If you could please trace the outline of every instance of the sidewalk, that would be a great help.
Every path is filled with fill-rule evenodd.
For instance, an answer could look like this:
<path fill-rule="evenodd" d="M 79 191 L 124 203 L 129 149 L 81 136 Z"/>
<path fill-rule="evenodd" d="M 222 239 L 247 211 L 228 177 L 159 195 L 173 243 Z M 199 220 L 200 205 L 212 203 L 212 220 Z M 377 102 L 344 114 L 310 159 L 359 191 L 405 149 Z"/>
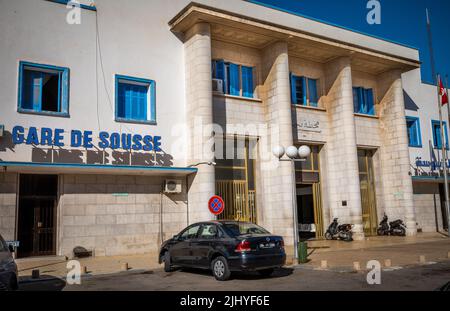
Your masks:
<path fill-rule="evenodd" d="M 83 271 L 83 267 L 86 267 L 89 275 L 97 275 L 117 273 L 122 271 L 122 265 L 127 262 L 129 266 L 129 270 L 150 270 L 159 268 L 160 266 L 152 255 L 148 254 L 144 254 L 142 255 L 116 256 L 108 257 L 96 257 L 77 259 L 80 263 Z M 19 271 L 19 276 L 23 279 L 28 279 L 31 275 L 33 269 L 39 269 L 41 277 L 52 277 L 65 278 L 68 272 L 67 265 L 69 261 L 61 257 L 48 257 L 44 258 L 34 258 L 20 259 L 16 260 Z"/>
<path fill-rule="evenodd" d="M 448 260 L 448 252 L 450 252 L 450 239 L 440 234 L 420 234 L 416 237 L 374 237 L 368 238 L 364 241 L 345 242 L 337 241 L 308 241 L 309 262 L 299 267 L 314 269 L 320 268 L 322 260 L 326 260 L 329 269 L 351 270 L 354 262 L 358 261 L 364 270 L 369 260 L 379 260 L 383 266 L 385 259 L 390 259 L 393 266 L 399 266 L 403 267 L 420 264 L 419 256 L 424 255 L 427 262 L 438 262 Z M 152 270 L 161 268 L 153 254 L 145 254 L 143 255 L 100 257 L 79 259 L 82 267 L 87 267 L 88 275 L 97 275 L 117 273 L 122 271 L 122 264 L 128 263 L 130 270 Z M 62 257 L 47 257 L 45 258 L 30 258 L 17 260 L 20 276 L 24 279 L 29 279 L 33 269 L 39 269 L 41 276 L 64 278 L 67 273 L 67 261 Z"/>
<path fill-rule="evenodd" d="M 393 267 L 397 268 L 411 266 L 421 264 L 419 257 L 424 255 L 426 263 L 443 261 L 448 260 L 448 252 L 450 252 L 450 240 L 448 237 L 438 233 L 423 233 L 413 237 L 370 237 L 363 241 L 346 242 L 338 241 L 312 241 L 308 242 L 309 263 L 301 266 L 308 268 L 320 268 L 323 260 L 327 261 L 327 268 L 344 271 L 353 270 L 353 262 L 359 262 L 362 269 L 365 270 L 367 262 L 371 260 L 378 260 L 384 266 L 385 260 L 389 259 Z"/>

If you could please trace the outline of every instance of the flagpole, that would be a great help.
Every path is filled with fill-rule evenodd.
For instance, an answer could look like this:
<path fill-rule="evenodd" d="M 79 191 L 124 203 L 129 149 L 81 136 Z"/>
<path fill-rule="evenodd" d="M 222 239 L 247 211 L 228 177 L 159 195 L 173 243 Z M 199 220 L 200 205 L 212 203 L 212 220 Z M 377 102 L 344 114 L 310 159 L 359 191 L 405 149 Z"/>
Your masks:
<path fill-rule="evenodd" d="M 441 76 L 437 75 L 437 83 L 438 101 L 439 113 L 440 123 L 440 127 L 442 155 L 443 168 L 444 178 L 445 200 L 445 204 L 446 210 L 448 213 L 449 209 L 449 198 L 448 175 L 447 169 L 446 148 L 446 144 L 444 127 L 442 113 L 442 101 L 440 83 L 440 77 Z M 450 229 L 449 230 L 449 236 L 450 234 Z M 448 227 L 450 228 L 450 227 L 450 223 Z"/>
<path fill-rule="evenodd" d="M 447 216 L 447 223 L 448 235 L 450 238 L 450 205 L 448 202 L 446 206 Z M 449 99 L 448 82 L 448 75 L 446 75 L 446 82 L 445 89 L 447 96 L 447 101 L 449 101 L 450 97 Z M 448 122 L 450 122 L 450 102 L 447 102 L 448 118 Z M 447 155 L 447 162 L 448 160 L 448 153 Z M 445 188 L 448 189 L 448 186 Z M 440 86 L 439 87 L 440 89 Z M 442 99 L 441 100 L 442 102 Z M 449 125 L 450 127 L 450 124 Z"/>

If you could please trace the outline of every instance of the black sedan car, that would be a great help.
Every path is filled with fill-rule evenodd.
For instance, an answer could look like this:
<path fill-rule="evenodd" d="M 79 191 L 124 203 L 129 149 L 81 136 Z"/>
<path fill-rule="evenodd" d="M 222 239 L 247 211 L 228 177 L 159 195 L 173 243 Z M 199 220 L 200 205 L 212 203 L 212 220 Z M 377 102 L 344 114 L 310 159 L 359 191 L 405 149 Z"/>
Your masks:
<path fill-rule="evenodd" d="M 18 286 L 18 271 L 17 266 L 13 258 L 12 253 L 14 251 L 12 247 L 8 246 L 0 234 L 0 291 L 9 290 L 17 290 Z"/>
<path fill-rule="evenodd" d="M 159 257 L 159 263 L 164 263 L 165 272 L 170 272 L 175 267 L 186 267 L 206 269 L 210 269 L 217 280 L 224 281 L 228 279 L 233 271 L 257 271 L 264 276 L 268 276 L 272 274 L 275 268 L 281 267 L 285 264 L 286 258 L 283 237 L 273 235 L 263 228 L 251 223 L 231 221 L 210 221 L 191 225 L 172 238 L 162 244 Z"/>

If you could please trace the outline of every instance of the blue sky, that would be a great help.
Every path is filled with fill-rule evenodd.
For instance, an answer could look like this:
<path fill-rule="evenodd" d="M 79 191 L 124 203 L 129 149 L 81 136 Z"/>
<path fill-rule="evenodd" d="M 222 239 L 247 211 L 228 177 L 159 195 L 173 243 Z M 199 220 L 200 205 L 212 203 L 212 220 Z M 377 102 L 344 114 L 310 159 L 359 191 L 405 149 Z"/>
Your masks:
<path fill-rule="evenodd" d="M 301 15 L 341 26 L 418 48 L 422 63 L 422 81 L 431 82 L 432 78 L 427 34 L 425 9 L 429 8 L 431 19 L 436 71 L 442 75 L 450 74 L 450 0 L 380 0 L 381 6 L 381 16 L 382 20 L 380 25 L 369 25 L 365 19 L 369 10 L 366 7 L 368 0 L 259 0 L 255 1 L 251 0 L 248 2 L 258 2 L 295 12 Z"/>

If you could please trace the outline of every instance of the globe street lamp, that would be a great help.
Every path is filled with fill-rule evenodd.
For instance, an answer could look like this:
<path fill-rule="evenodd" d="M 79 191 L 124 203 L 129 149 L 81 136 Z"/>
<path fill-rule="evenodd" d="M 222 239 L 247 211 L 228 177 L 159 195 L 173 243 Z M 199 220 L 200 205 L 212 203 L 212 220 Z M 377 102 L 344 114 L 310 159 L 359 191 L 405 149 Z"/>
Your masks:
<path fill-rule="evenodd" d="M 292 162 L 293 168 L 292 178 L 293 184 L 293 206 L 294 228 L 294 258 L 298 260 L 298 220 L 297 211 L 296 198 L 297 190 L 296 183 L 295 162 L 305 162 L 307 158 L 311 155 L 311 150 L 309 146 L 303 145 L 298 148 L 294 146 L 290 146 L 286 148 L 282 146 L 277 146 L 273 148 L 273 155 L 278 158 L 282 162 Z M 283 158 L 286 154 L 288 158 Z"/>

